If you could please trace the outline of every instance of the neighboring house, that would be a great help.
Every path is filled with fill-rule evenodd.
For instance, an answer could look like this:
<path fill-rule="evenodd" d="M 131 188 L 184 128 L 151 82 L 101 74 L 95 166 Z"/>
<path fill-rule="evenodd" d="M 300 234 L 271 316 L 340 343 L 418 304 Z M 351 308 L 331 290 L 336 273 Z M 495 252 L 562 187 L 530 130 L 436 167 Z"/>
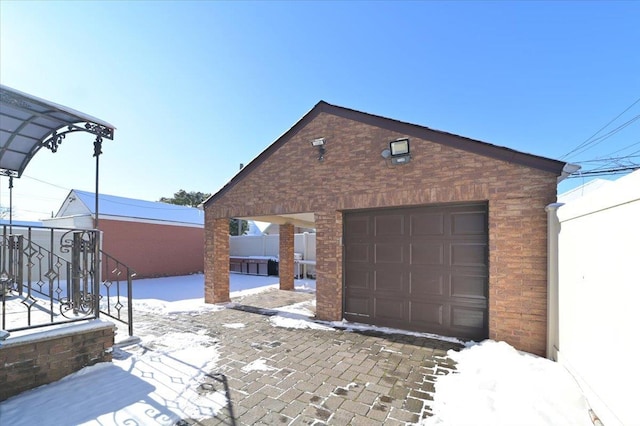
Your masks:
<path fill-rule="evenodd" d="M 248 229 L 246 233 L 243 235 L 252 236 L 259 236 L 263 235 L 263 231 L 259 228 L 255 222 L 256 221 L 248 221 Z"/>
<path fill-rule="evenodd" d="M 158 202 L 153 202 L 103 194 L 99 194 L 99 228 L 103 233 L 102 248 L 107 253 L 136 271 L 136 278 L 184 275 L 203 271 L 203 232 L 204 215 L 201 209 Z M 94 227 L 95 209 L 95 198 L 94 193 L 73 189 L 68 195 L 54 218 L 43 220 L 44 226 L 90 229 Z"/>
<path fill-rule="evenodd" d="M 275 235 L 279 234 L 279 225 L 277 224 L 270 224 L 264 229 L 263 233 L 269 235 Z M 295 227 L 294 229 L 294 233 L 298 234 L 306 232 L 310 233 L 314 233 L 315 229 L 311 228 L 299 227 Z"/>
<path fill-rule="evenodd" d="M 347 320 L 472 339 L 492 338 L 505 341 L 522 350 L 542 355 L 546 354 L 547 310 L 547 221 L 545 207 L 556 200 L 556 182 L 563 174 L 566 163 L 529 154 L 416 125 L 332 105 L 322 101 L 205 202 L 205 300 L 211 304 L 229 300 L 229 254 L 228 219 L 234 217 L 280 224 L 279 261 L 280 289 L 293 289 L 294 261 L 294 226 L 316 228 L 316 317 L 323 320 Z"/>

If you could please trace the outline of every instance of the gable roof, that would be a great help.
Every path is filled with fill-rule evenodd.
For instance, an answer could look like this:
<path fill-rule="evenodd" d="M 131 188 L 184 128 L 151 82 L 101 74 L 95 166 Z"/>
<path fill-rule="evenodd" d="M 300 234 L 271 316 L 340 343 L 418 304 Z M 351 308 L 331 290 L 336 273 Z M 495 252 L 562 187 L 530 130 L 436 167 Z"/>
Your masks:
<path fill-rule="evenodd" d="M 461 136 L 433 129 L 426 127 L 333 105 L 326 102 L 320 101 L 292 127 L 242 169 L 223 187 L 204 202 L 204 207 L 213 202 L 234 186 L 284 144 L 321 113 L 329 114 L 410 136 L 428 140 L 432 142 L 477 154 L 553 173 L 561 176 L 566 163 L 548 158 L 526 153 Z"/>
<path fill-rule="evenodd" d="M 158 221 L 182 223 L 204 225 L 204 212 L 197 208 L 177 205 L 160 202 L 155 202 L 110 195 L 104 194 L 99 194 L 99 212 L 101 217 L 106 216 Z M 61 217 L 64 208 L 68 203 L 77 200 L 83 204 L 86 209 L 91 215 L 95 214 L 95 193 L 72 189 L 65 201 L 56 215 L 56 217 Z"/>

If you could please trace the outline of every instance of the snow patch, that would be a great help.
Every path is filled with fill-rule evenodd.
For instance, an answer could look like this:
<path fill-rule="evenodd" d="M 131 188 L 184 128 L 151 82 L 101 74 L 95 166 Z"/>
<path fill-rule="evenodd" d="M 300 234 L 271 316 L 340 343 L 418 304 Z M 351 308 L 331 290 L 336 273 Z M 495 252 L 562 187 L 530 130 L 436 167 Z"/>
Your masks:
<path fill-rule="evenodd" d="M 456 371 L 450 374 L 438 377 L 435 386 L 436 391 L 432 405 L 434 416 L 423 421 L 422 425 L 461 425 L 465 424 L 484 425 L 552 425 L 563 424 L 591 426 L 587 403 L 576 383 L 567 371 L 559 364 L 534 355 L 518 351 L 506 343 L 488 340 L 458 352 L 450 350 L 447 355 L 457 362 Z"/>
<path fill-rule="evenodd" d="M 267 365 L 266 362 L 267 360 L 263 358 L 260 358 L 242 367 L 242 371 L 246 372 L 257 371 L 272 371 L 277 369 Z"/>
<path fill-rule="evenodd" d="M 286 317 L 278 315 L 276 315 L 269 318 L 270 323 L 275 327 L 279 327 L 297 329 L 310 329 L 330 331 L 335 331 L 335 329 L 331 327 L 324 325 L 316 323 L 307 319 Z"/>
<path fill-rule="evenodd" d="M 343 329 L 346 331 L 374 331 L 387 334 L 400 334 L 439 340 L 465 345 L 465 342 L 457 338 L 429 333 L 414 332 L 405 330 L 382 327 L 366 324 L 354 323 L 344 320 L 338 321 L 326 322 L 333 327 Z"/>
<path fill-rule="evenodd" d="M 243 323 L 230 323 L 226 324 L 223 324 L 223 327 L 234 329 L 235 329 L 245 328 L 247 326 Z"/>

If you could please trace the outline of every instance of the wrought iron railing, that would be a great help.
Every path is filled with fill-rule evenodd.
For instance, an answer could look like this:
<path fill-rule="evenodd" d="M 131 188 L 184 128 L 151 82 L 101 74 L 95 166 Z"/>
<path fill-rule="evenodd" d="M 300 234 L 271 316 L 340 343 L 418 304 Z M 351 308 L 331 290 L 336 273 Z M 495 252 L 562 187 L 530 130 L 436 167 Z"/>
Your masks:
<path fill-rule="evenodd" d="M 132 279 L 135 274 L 130 268 L 102 251 L 100 247 L 100 232 L 96 230 L 85 230 L 3 225 L 0 237 L 0 329 L 12 332 L 98 318 L 102 314 L 127 325 L 129 335 L 133 335 L 132 294 Z"/>

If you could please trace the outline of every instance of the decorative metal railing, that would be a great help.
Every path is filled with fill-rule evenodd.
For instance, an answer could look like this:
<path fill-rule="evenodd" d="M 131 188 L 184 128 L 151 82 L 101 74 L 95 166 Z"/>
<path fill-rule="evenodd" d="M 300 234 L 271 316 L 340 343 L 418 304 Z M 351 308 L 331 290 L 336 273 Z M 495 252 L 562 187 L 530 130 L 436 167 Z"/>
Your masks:
<path fill-rule="evenodd" d="M 100 247 L 100 231 L 3 225 L 0 237 L 0 329 L 12 332 L 98 318 L 102 314 L 127 325 L 129 335 L 133 335 L 132 306 L 132 279 L 136 274 L 128 267 L 102 251 Z"/>

